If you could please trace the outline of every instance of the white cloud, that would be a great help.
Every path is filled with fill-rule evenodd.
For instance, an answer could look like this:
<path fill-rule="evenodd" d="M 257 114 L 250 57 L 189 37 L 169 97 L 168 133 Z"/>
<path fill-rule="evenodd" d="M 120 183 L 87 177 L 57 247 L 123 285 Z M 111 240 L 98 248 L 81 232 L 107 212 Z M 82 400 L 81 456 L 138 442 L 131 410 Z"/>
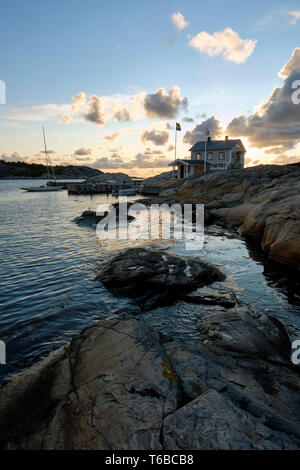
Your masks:
<path fill-rule="evenodd" d="M 21 107 L 11 108 L 6 106 L 1 109 L 0 118 L 24 121 L 43 121 L 49 118 L 58 117 L 62 115 L 68 115 L 71 109 L 70 105 L 64 104 L 59 105 L 57 104 L 46 104 L 44 105 L 35 106 L 27 107 Z"/>
<path fill-rule="evenodd" d="M 171 19 L 174 25 L 177 29 L 182 30 L 188 26 L 189 22 L 186 21 L 184 17 L 180 12 L 176 12 L 171 15 Z"/>
<path fill-rule="evenodd" d="M 72 117 L 70 115 L 66 114 L 64 114 L 63 116 L 62 114 L 61 122 L 65 124 L 69 124 L 72 120 Z"/>
<path fill-rule="evenodd" d="M 78 112 L 83 105 L 85 105 L 87 97 L 85 93 L 84 92 L 80 92 L 72 98 L 71 107 L 72 105 L 72 110 L 74 113 Z"/>
<path fill-rule="evenodd" d="M 300 21 L 300 10 L 296 11 L 292 11 L 288 12 L 292 17 L 290 22 L 292 23 L 290 24 L 296 24 L 299 19 Z"/>
<path fill-rule="evenodd" d="M 204 31 L 200 32 L 189 41 L 189 46 L 201 52 L 213 57 L 213 56 L 222 55 L 227 60 L 238 64 L 245 62 L 248 57 L 252 54 L 256 45 L 257 41 L 249 39 L 241 39 L 238 33 L 237 33 L 230 28 L 225 28 L 224 31 L 215 32 L 212 35 Z"/>

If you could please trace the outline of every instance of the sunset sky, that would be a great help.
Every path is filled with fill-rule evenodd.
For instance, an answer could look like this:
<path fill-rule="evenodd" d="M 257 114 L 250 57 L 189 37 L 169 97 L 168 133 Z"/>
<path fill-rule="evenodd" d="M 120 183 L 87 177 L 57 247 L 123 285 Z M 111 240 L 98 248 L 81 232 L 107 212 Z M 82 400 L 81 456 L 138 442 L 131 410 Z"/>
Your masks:
<path fill-rule="evenodd" d="M 58 0 L 11 0 L 0 2 L 0 79 L 6 83 L 6 104 L 0 104 L 0 159 L 11 161 L 43 162 L 41 126 L 45 126 L 53 163 L 87 165 L 106 171 L 120 171 L 133 175 L 148 176 L 168 170 L 167 164 L 174 159 L 174 130 L 176 121 L 181 123 L 182 132 L 178 133 L 177 157 L 188 158 L 190 145 L 203 138 L 203 131 L 207 125 L 213 138 L 242 138 L 247 148 L 247 164 L 251 166 L 260 163 L 286 163 L 300 160 L 300 105 L 292 103 L 292 83 L 300 78 L 300 4 L 295 1 L 288 2 L 268 0 L 247 2 L 233 1 L 202 2 L 190 0 L 184 2 L 148 0 Z"/>

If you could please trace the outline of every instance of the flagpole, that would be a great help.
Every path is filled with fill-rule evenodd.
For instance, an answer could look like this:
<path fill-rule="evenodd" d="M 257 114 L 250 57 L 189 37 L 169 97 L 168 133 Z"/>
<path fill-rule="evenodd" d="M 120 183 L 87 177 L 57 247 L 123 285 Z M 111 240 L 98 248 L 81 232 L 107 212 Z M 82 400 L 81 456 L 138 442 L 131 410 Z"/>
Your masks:
<path fill-rule="evenodd" d="M 177 126 L 175 123 L 175 161 L 176 159 L 177 144 Z"/>
<path fill-rule="evenodd" d="M 205 151 L 204 166 L 204 172 L 206 172 L 206 168 L 207 154 L 207 144 L 206 135 L 205 138 Z"/>

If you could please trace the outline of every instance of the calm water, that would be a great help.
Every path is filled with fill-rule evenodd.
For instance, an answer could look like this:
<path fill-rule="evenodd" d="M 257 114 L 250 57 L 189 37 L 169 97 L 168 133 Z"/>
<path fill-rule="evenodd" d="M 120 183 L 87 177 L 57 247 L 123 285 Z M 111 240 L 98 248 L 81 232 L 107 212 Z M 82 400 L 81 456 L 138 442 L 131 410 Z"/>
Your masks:
<path fill-rule="evenodd" d="M 26 186 L 37 185 L 42 182 L 25 180 L 0 181 L 0 260 L 0 339 L 7 343 L 7 365 L 0 365 L 1 380 L 29 365 L 69 340 L 71 336 L 80 332 L 82 328 L 98 320 L 116 315 L 129 305 L 129 300 L 116 298 L 99 283 L 94 281 L 97 265 L 103 258 L 124 247 L 134 244 L 134 242 L 99 242 L 93 229 L 79 226 L 71 221 L 85 210 L 94 209 L 101 202 L 117 202 L 115 198 L 106 199 L 106 195 L 90 196 L 68 196 L 66 191 L 55 193 L 24 193 L 20 188 Z M 170 250 L 187 255 L 199 255 L 224 268 L 232 285 L 242 299 L 278 317 L 287 325 L 292 336 L 300 336 L 300 313 L 299 300 L 293 291 L 274 287 L 273 266 L 263 265 L 259 255 L 255 251 L 250 254 L 243 241 L 207 235 L 203 250 L 186 252 L 182 243 L 172 246 Z M 174 306 L 159 308 L 148 313 L 143 317 L 168 333 L 196 338 L 195 320 L 199 314 L 199 307 L 180 302 Z M 286 269 L 276 277 L 287 277 L 293 280 L 293 275 Z"/>

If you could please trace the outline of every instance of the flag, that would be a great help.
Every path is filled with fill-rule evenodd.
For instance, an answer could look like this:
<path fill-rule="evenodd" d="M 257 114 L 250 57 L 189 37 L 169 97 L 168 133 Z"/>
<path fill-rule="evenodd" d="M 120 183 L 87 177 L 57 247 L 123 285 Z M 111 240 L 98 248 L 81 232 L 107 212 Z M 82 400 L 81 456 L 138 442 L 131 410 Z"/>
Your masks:
<path fill-rule="evenodd" d="M 210 136 L 210 132 L 207 126 L 206 128 L 206 136 Z"/>
<path fill-rule="evenodd" d="M 181 127 L 179 123 L 176 123 L 176 131 L 181 131 Z"/>

